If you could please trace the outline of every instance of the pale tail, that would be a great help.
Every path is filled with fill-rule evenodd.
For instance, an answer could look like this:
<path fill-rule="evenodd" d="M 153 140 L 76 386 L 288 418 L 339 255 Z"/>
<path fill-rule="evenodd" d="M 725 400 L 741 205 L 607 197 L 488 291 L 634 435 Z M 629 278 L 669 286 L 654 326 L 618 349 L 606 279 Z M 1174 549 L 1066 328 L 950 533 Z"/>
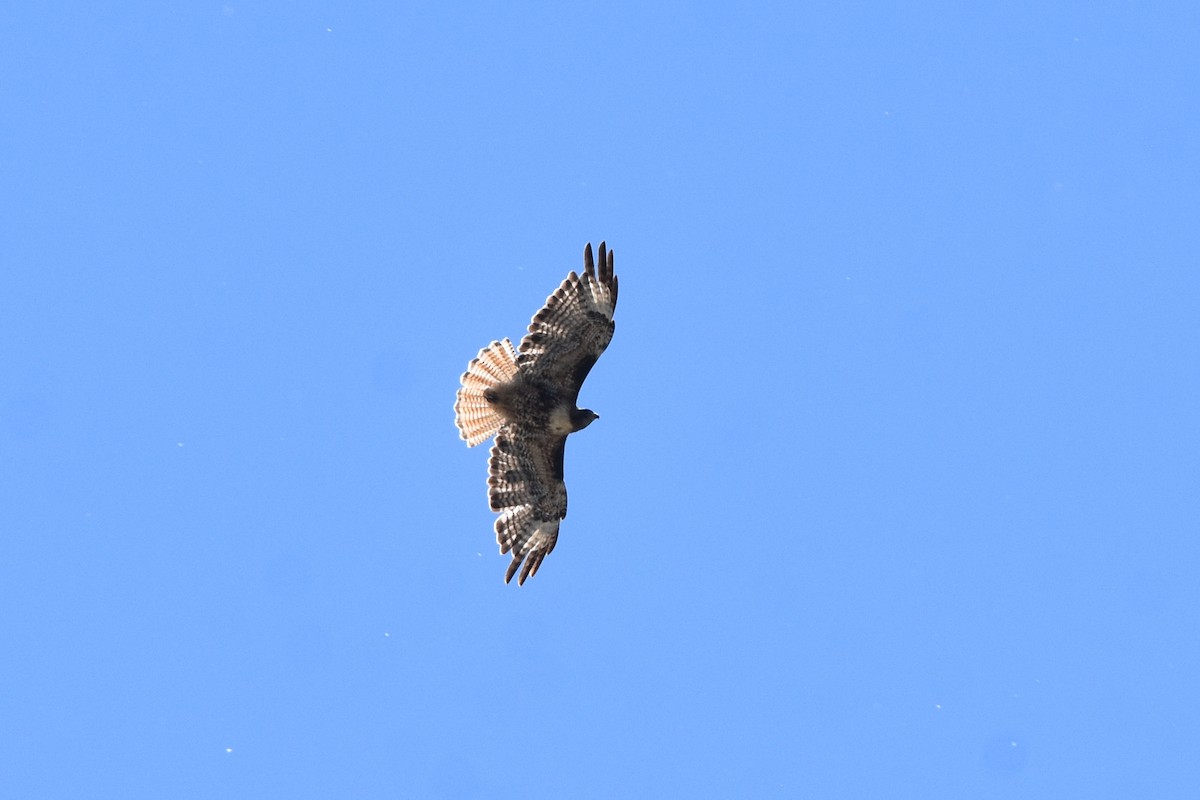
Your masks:
<path fill-rule="evenodd" d="M 485 391 L 509 380 L 518 374 L 512 342 L 507 338 L 502 341 L 496 341 L 480 351 L 479 355 L 469 363 L 467 372 L 463 374 L 455 405 L 456 423 L 461 437 L 472 447 L 495 435 L 504 422 L 503 418 L 494 411 L 483 395 Z"/>

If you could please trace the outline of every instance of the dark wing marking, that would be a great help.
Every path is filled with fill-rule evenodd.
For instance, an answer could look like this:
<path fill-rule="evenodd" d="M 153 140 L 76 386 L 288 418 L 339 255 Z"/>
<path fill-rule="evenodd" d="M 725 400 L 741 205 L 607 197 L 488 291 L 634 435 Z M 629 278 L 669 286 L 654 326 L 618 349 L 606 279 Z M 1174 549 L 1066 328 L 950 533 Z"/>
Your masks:
<path fill-rule="evenodd" d="M 599 246 L 599 271 L 593 264 L 591 244 L 586 245 L 584 253 L 584 273 L 578 276 L 573 270 L 532 320 L 528 333 L 520 343 L 517 360 L 518 366 L 532 378 L 552 385 L 566 393 L 573 401 L 590 370 L 612 339 L 615 326 L 613 318 L 619 285 L 613 271 L 613 254 L 603 242 Z"/>
<path fill-rule="evenodd" d="M 567 512 L 567 495 L 563 477 L 563 457 L 566 437 L 506 424 L 500 430 L 491 449 L 489 464 L 489 500 L 492 510 L 501 514 L 494 523 L 501 554 L 512 551 L 512 560 L 504 577 L 507 584 L 521 567 L 518 585 L 536 573 L 544 557 L 552 551 L 556 543 L 560 524 Z"/>

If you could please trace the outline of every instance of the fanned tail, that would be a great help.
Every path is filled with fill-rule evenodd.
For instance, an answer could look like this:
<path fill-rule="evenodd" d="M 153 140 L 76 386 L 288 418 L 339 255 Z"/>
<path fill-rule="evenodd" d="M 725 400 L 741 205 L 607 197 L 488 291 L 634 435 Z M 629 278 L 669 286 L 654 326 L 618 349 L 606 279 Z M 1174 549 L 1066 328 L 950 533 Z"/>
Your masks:
<path fill-rule="evenodd" d="M 462 386 L 458 391 L 455 406 L 455 422 L 461 437 L 472 447 L 495 435 L 506 420 L 495 411 L 484 395 L 486 391 L 510 380 L 518 374 L 513 343 L 507 338 L 501 341 L 495 341 L 480 351 L 477 357 L 471 361 L 461 379 Z"/>

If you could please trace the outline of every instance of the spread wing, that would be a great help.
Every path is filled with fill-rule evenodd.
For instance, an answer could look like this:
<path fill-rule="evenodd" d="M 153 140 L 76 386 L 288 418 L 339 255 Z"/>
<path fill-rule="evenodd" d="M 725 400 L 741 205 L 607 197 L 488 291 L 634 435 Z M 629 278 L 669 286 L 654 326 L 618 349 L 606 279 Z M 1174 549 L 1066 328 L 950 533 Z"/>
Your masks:
<path fill-rule="evenodd" d="M 501 514 L 494 523 L 501 554 L 512 552 L 512 560 L 504 577 L 507 584 L 520 567 L 519 585 L 536 573 L 544 557 L 552 551 L 556 543 L 560 524 L 567 512 L 567 496 L 563 478 L 563 457 L 566 437 L 506 424 L 500 430 L 491 449 L 489 464 L 489 499 L 492 510 Z"/>
<path fill-rule="evenodd" d="M 613 317 L 618 291 L 618 283 L 613 271 L 613 254 L 603 241 L 599 246 L 599 270 L 594 266 L 590 242 L 585 248 L 583 276 L 572 271 L 532 320 L 528 333 L 520 343 L 517 360 L 518 367 L 532 378 L 556 387 L 574 401 L 585 378 L 596 361 L 611 341 L 615 327 Z"/>

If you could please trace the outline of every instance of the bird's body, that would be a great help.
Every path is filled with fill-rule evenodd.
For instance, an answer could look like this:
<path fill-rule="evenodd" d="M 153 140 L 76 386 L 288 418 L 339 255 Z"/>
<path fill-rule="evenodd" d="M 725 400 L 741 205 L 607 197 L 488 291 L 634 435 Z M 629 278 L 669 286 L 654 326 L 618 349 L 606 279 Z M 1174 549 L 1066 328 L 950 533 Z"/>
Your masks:
<path fill-rule="evenodd" d="M 520 568 L 519 584 L 535 573 L 546 555 L 554 548 L 561 520 L 566 516 L 567 498 L 562 467 L 566 437 L 599 418 L 591 410 L 578 408 L 576 402 L 582 382 L 613 336 L 617 285 L 612 256 L 602 241 L 599 248 L 599 271 L 594 267 L 590 243 L 585 249 L 583 276 L 572 271 L 535 316 L 517 352 L 508 339 L 493 342 L 472 361 L 462 379 L 455 406 L 457 428 L 470 447 L 495 435 L 489 463 L 489 504 L 500 515 L 494 524 L 501 553 L 513 553 L 505 579 L 507 583 Z"/>

